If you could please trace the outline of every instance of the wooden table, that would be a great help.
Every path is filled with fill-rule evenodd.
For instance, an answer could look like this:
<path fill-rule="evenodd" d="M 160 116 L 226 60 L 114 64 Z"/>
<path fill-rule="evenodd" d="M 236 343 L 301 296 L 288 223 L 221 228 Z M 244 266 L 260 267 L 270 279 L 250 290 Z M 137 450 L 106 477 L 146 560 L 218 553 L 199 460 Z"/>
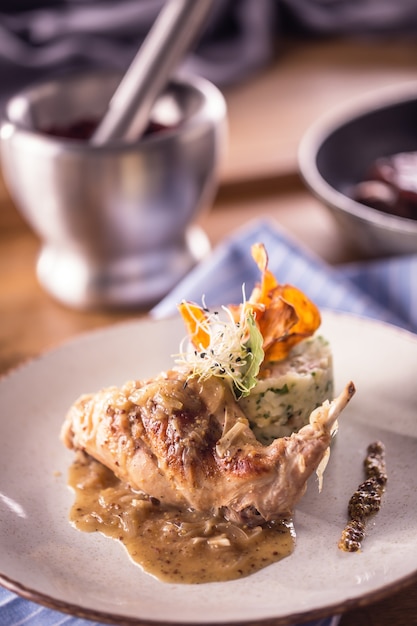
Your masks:
<path fill-rule="evenodd" d="M 280 44 L 275 63 L 244 83 L 225 90 L 229 112 L 229 146 L 222 168 L 219 191 L 212 209 L 201 221 L 213 245 L 248 220 L 261 216 L 273 218 L 294 237 L 331 265 L 354 258 L 327 212 L 304 187 L 297 173 L 297 146 L 305 130 L 316 118 L 343 101 L 373 89 L 417 79 L 417 43 L 388 40 L 382 42 L 362 40 L 353 41 L 333 41 Z M 0 179 L 0 374 L 38 353 L 82 332 L 146 313 L 146 311 L 124 312 L 80 312 L 64 308 L 41 289 L 35 277 L 35 262 L 40 242 L 18 215 Z M 417 623 L 417 581 L 411 587 L 398 591 L 387 598 L 353 610 L 343 615 L 339 626 L 411 626 Z"/>

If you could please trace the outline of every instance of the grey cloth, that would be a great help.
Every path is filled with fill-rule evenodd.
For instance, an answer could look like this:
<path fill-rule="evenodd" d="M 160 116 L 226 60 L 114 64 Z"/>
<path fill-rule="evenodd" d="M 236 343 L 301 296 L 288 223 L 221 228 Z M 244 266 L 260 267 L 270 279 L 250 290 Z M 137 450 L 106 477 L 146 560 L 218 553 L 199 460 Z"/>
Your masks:
<path fill-rule="evenodd" d="M 102 67 L 123 70 L 127 68 L 164 3 L 164 0 L 49 0 L 0 0 L 0 100 L 23 85 L 46 75 L 52 75 L 81 68 Z M 194 49 L 184 62 L 185 69 L 204 76 L 220 86 L 239 81 L 247 77 L 270 61 L 277 50 L 276 41 L 285 36 L 319 36 L 355 34 L 383 35 L 389 33 L 415 34 L 417 29 L 417 0 L 294 0 L 213 0 L 213 10 Z"/>
<path fill-rule="evenodd" d="M 353 34 L 357 35 L 366 34 L 374 36 L 388 34 L 417 34 L 417 0 L 285 0 L 278 3 L 284 16 L 283 23 L 287 27 L 299 32 L 321 35 L 346 35 Z"/>
<path fill-rule="evenodd" d="M 99 0 L 66 0 L 45 6 L 40 3 L 32 3 L 29 9 L 13 10 L 13 2 L 0 1 L 0 65 L 1 89 L 9 91 L 11 87 L 46 74 L 51 75 L 80 68 L 102 67 L 124 70 L 130 63 L 164 3 L 163 0 L 121 0 L 114 2 Z M 267 62 L 271 55 L 271 44 L 274 33 L 274 4 L 269 0 L 214 0 L 212 11 L 194 49 L 183 63 L 186 70 L 199 74 L 220 85 L 240 80 Z"/>

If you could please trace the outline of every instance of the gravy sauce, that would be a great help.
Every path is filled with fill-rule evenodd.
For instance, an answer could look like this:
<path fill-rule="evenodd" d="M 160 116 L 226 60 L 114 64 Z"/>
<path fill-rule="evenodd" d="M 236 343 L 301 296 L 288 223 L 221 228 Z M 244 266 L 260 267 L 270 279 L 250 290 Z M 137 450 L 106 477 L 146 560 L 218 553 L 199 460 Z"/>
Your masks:
<path fill-rule="evenodd" d="M 295 538 L 294 528 L 291 520 L 284 520 L 253 528 L 242 527 L 227 521 L 221 516 L 216 517 L 198 512 L 163 506 L 145 494 L 132 491 L 129 486 L 117 479 L 110 470 L 83 453 L 78 453 L 69 473 L 69 484 L 75 494 L 75 500 L 70 513 L 70 521 L 79 531 L 90 532 L 98 531 L 123 543 L 132 560 L 150 574 L 162 581 L 173 583 L 201 583 L 226 581 L 249 575 L 291 554 L 294 548 Z"/>

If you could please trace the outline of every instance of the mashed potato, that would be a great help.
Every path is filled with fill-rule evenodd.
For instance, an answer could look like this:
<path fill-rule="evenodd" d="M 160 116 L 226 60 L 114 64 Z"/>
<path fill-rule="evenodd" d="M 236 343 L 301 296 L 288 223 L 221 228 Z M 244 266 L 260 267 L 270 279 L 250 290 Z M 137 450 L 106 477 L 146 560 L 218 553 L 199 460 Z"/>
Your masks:
<path fill-rule="evenodd" d="M 289 435 L 308 423 L 310 413 L 327 399 L 333 399 L 333 374 L 332 353 L 328 342 L 320 335 L 315 335 L 294 347 L 286 359 L 264 365 L 263 374 L 248 396 L 241 399 L 239 403 L 244 411 L 258 440 L 265 444 L 269 444 L 275 438 Z"/>

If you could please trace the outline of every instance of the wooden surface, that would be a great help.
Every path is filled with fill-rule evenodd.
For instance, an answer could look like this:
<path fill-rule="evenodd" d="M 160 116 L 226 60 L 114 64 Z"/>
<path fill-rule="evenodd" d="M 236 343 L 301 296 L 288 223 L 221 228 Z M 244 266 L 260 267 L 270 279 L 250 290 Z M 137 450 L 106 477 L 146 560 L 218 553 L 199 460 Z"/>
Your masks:
<path fill-rule="evenodd" d="M 226 90 L 229 114 L 229 145 L 222 167 L 219 193 L 211 210 L 201 221 L 213 245 L 250 219 L 265 216 L 275 219 L 291 235 L 331 265 L 354 258 L 327 212 L 303 186 L 297 174 L 297 149 L 300 138 L 313 121 L 336 105 L 367 91 L 417 79 L 417 43 L 389 40 L 382 43 L 360 40 L 334 42 L 330 41 L 282 45 L 273 64 L 245 83 Z M 0 179 L 0 374 L 29 358 L 85 331 L 146 313 L 146 311 L 124 312 L 80 312 L 67 309 L 55 301 L 41 289 L 36 280 L 35 265 L 39 241 L 20 217 Z M 384 599 L 350 611 L 342 616 L 339 626 L 417 626 L 417 581 L 411 586 Z"/>

